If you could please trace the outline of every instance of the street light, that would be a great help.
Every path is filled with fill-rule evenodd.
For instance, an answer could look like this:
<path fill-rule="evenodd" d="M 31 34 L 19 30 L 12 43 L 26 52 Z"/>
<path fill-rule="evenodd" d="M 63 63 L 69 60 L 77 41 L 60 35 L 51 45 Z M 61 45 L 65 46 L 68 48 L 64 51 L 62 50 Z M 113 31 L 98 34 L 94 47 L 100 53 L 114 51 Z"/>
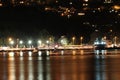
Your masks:
<path fill-rule="evenodd" d="M 19 43 L 22 44 L 23 44 L 23 41 L 21 39 Z"/>
<path fill-rule="evenodd" d="M 117 36 L 115 36 L 114 39 L 114 44 L 116 47 L 117 43 Z"/>
<path fill-rule="evenodd" d="M 46 42 L 49 48 L 49 41 L 47 40 Z"/>
<path fill-rule="evenodd" d="M 81 45 L 82 47 L 83 36 L 80 37 Z"/>
<path fill-rule="evenodd" d="M 72 37 L 73 43 L 74 46 L 75 38 L 76 37 Z"/>
<path fill-rule="evenodd" d="M 7 39 L 10 41 L 12 41 L 12 38 Z"/>
<path fill-rule="evenodd" d="M 19 42 L 20 46 L 22 46 L 23 42 L 21 39 Z"/>
<path fill-rule="evenodd" d="M 88 0 L 83 0 L 86 2 L 88 2 Z"/>
<path fill-rule="evenodd" d="M 14 41 L 12 39 L 10 42 L 11 47 L 13 47 Z"/>
<path fill-rule="evenodd" d="M 28 43 L 31 48 L 32 41 L 30 40 L 29 39 Z"/>
<path fill-rule="evenodd" d="M 41 47 L 42 41 L 41 40 L 38 40 L 38 43 Z"/>

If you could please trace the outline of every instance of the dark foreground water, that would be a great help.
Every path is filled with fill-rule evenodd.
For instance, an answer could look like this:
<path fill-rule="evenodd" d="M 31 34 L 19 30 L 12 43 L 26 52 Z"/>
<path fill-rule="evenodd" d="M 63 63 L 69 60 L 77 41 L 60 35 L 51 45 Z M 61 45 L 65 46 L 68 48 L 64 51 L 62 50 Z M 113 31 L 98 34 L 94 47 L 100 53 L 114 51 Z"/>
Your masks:
<path fill-rule="evenodd" d="M 100 55 L 95 54 L 85 55 L 83 50 L 82 55 L 75 55 L 75 52 L 74 55 L 56 55 L 44 57 L 37 56 L 33 56 L 29 57 L 30 56 L 25 56 L 21 57 L 16 55 L 13 57 L 5 55 L 0 55 L 0 80 L 120 80 L 120 54 L 115 52 L 116 51 L 109 51 L 112 53 Z"/>

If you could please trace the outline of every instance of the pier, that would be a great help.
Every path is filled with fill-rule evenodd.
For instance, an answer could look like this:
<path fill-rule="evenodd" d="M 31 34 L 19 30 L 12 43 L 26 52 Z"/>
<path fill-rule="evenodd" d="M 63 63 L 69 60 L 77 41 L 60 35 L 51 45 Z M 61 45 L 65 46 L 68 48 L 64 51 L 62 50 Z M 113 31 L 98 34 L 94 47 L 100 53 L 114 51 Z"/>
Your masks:
<path fill-rule="evenodd" d="M 58 50 L 77 50 L 82 49 L 80 50 L 90 49 L 94 49 L 94 47 L 92 46 L 81 46 L 75 45 L 77 46 L 73 45 L 75 46 L 66 46 L 56 47 L 58 48 L 54 47 L 45 47 L 33 48 L 35 47 L 31 48 L 16 48 L 2 47 L 0 48 L 0 52 L 9 52 L 14 51 L 12 52 L 20 51 L 24 51 L 22 52 L 26 51 L 30 51 L 35 52 L 42 51 L 51 50 L 49 51 Z"/>

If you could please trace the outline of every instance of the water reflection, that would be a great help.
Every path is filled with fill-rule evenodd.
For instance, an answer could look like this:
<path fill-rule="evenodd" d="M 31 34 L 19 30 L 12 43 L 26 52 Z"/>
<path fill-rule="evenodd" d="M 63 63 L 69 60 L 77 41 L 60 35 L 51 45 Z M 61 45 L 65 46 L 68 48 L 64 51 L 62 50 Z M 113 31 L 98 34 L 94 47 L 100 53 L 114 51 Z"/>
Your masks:
<path fill-rule="evenodd" d="M 22 57 L 20 57 L 20 62 L 19 66 L 20 66 L 19 72 L 20 76 L 19 74 L 19 80 L 24 80 L 24 58 Z"/>
<path fill-rule="evenodd" d="M 34 75 L 33 70 L 34 66 L 33 65 L 32 57 L 28 57 L 28 67 L 27 65 L 28 69 L 28 80 L 33 80 L 34 78 L 34 76 L 33 73 Z"/>
<path fill-rule="evenodd" d="M 14 57 L 9 57 L 8 60 L 8 80 L 16 80 L 16 71 L 15 62 L 15 58 Z M 12 55 L 13 56 L 13 53 L 11 53 Z"/>
<path fill-rule="evenodd" d="M 105 56 L 104 55 L 100 56 L 102 55 L 96 55 L 95 58 L 95 80 L 107 80 L 106 77 L 107 79 L 106 74 L 106 63 Z"/>
<path fill-rule="evenodd" d="M 56 56 L 32 56 L 33 53 L 27 56 L 17 56 L 14 52 L 14 57 L 8 55 L 13 55 L 13 53 L 4 53 L 6 57 L 1 57 L 0 55 L 0 70 L 1 68 L 0 75 L 0 80 L 119 80 L 120 78 L 119 73 L 120 75 L 120 56 L 119 54 L 113 55 L 115 53 L 113 52 L 112 56 L 111 54 L 110 56 L 107 51 L 96 51 L 100 53 L 106 53 L 109 55 L 85 55 L 87 53 L 83 50 L 79 50 L 75 51 L 76 50 L 69 52 L 67 52 L 73 54 L 71 55 L 66 55 L 60 56 L 63 54 L 66 54 L 66 51 L 61 51 L 59 52 L 61 55 Z M 83 55 L 77 55 L 79 54 L 85 54 Z M 29 52 L 25 53 L 28 54 L 28 53 Z M 51 52 L 48 53 L 51 54 Z"/>
<path fill-rule="evenodd" d="M 49 69 L 51 69 L 50 64 L 50 60 L 49 62 L 50 57 L 37 57 L 39 58 L 38 65 L 37 70 L 38 68 L 38 80 L 51 80 L 51 75 L 50 74 L 51 70 Z"/>
<path fill-rule="evenodd" d="M 64 50 L 61 50 L 61 55 L 64 55 Z"/>
<path fill-rule="evenodd" d="M 94 53 L 98 55 L 100 54 L 105 55 L 107 52 L 107 50 L 94 50 Z"/>

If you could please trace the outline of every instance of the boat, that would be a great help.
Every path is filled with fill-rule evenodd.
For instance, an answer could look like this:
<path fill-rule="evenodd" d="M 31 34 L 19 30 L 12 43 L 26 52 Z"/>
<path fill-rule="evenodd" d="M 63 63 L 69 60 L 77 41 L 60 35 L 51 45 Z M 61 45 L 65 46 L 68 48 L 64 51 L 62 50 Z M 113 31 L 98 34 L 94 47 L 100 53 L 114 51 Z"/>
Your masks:
<path fill-rule="evenodd" d="M 94 42 L 94 49 L 98 49 L 101 50 L 106 49 L 106 41 L 101 39 L 100 40 L 96 39 Z"/>

